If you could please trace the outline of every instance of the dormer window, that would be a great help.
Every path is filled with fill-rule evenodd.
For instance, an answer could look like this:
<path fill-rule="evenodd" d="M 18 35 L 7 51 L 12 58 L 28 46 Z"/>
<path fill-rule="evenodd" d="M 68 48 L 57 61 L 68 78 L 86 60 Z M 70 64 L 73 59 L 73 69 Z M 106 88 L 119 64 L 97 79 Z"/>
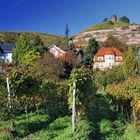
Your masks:
<path fill-rule="evenodd" d="M 122 59 L 122 57 L 118 57 L 115 59 L 121 61 Z"/>
<path fill-rule="evenodd" d="M 103 60 L 103 57 L 98 57 L 98 60 L 101 61 Z"/>

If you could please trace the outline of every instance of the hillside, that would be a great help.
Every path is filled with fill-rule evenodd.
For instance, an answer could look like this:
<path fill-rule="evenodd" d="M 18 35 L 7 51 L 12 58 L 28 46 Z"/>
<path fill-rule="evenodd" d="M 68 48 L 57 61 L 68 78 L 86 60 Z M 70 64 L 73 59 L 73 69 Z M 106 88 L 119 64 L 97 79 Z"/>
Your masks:
<path fill-rule="evenodd" d="M 27 35 L 29 38 L 30 39 L 32 40 L 35 39 L 36 36 L 40 36 L 40 37 L 44 43 L 47 43 L 51 41 L 63 38 L 62 36 L 56 35 L 45 33 L 30 32 L 7 32 L 1 31 L 0 34 L 0 41 L 3 42 L 9 43 L 10 42 L 15 43 L 17 39 L 20 35 L 21 34 L 23 33 Z"/>
<path fill-rule="evenodd" d="M 89 31 L 96 30 L 109 29 L 116 28 L 117 27 L 128 26 L 129 24 L 128 23 L 120 22 L 116 22 L 112 23 L 108 22 L 105 22 L 101 23 L 93 25 L 83 31 Z"/>
<path fill-rule="evenodd" d="M 82 31 L 76 35 L 75 36 L 73 39 L 73 42 L 77 44 L 86 45 L 89 39 L 94 38 L 99 42 L 103 42 L 107 39 L 108 35 L 111 35 L 118 38 L 119 39 L 127 43 L 128 44 L 140 44 L 140 25 L 136 24 L 130 24 L 123 22 L 113 22 L 115 23 L 109 22 L 104 22 L 92 26 Z"/>

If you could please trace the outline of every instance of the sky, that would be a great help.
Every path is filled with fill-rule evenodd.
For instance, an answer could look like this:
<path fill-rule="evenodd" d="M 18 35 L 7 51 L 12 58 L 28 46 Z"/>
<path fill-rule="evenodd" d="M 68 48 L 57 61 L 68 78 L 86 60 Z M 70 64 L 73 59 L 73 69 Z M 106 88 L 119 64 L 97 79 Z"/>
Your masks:
<path fill-rule="evenodd" d="M 24 31 L 41 32 L 55 34 L 60 35 L 64 35 L 65 27 L 67 23 L 69 27 L 69 33 L 70 35 L 74 35 L 79 32 L 94 24 L 96 24 L 102 22 L 105 17 L 110 18 L 112 14 L 116 14 L 119 19 L 122 16 L 127 16 L 130 20 L 131 23 L 140 23 L 140 0 L 0 0 L 0 30 L 3 31 Z"/>

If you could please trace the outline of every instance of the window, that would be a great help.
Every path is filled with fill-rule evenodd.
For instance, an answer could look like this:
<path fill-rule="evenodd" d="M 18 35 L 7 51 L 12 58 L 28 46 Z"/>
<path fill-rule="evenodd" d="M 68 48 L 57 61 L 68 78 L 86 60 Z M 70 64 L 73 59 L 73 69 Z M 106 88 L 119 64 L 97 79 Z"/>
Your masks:
<path fill-rule="evenodd" d="M 104 59 L 102 57 L 98 57 L 98 60 L 101 61 Z"/>
<path fill-rule="evenodd" d="M 122 57 L 117 57 L 117 60 L 122 60 Z"/>

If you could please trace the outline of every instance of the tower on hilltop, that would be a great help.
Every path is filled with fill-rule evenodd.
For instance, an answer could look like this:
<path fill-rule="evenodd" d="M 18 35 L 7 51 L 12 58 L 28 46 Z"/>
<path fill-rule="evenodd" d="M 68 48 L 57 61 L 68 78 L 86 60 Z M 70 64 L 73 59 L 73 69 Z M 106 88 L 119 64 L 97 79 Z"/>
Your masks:
<path fill-rule="evenodd" d="M 116 22 L 117 21 L 117 17 L 115 13 L 114 15 L 111 16 L 111 20 L 112 22 Z"/>

